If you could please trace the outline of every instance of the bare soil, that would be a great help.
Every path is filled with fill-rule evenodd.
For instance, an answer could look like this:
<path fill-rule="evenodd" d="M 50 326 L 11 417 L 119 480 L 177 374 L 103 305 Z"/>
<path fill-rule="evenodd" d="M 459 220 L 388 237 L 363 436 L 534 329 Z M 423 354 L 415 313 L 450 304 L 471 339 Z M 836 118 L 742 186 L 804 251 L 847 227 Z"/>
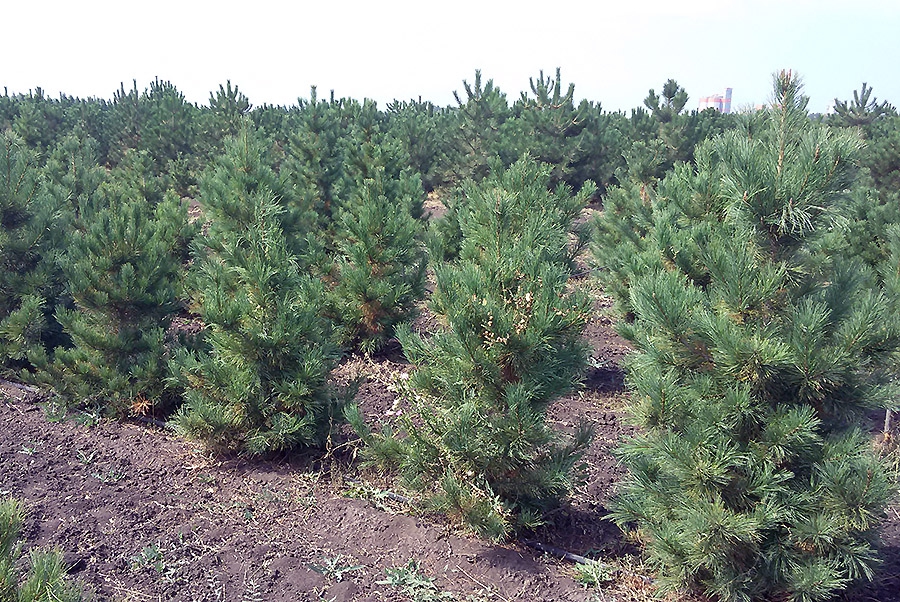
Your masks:
<path fill-rule="evenodd" d="M 594 424 L 597 435 L 587 454 L 585 478 L 567 502 L 548 517 L 550 523 L 530 538 L 568 551 L 632 566 L 605 590 L 587 589 L 574 580 L 573 565 L 520 543 L 493 545 L 463 533 L 440 517 L 423 514 L 390 492 L 397 490 L 390 477 L 358 470 L 351 446 L 260 461 L 218 458 L 162 428 L 84 417 L 49 423 L 40 405 L 43 395 L 6 383 L 0 390 L 0 495 L 21 498 L 29 510 L 25 534 L 27 545 L 61 549 L 74 577 L 83 582 L 96 600 L 137 601 L 255 601 L 514 600 L 531 601 L 648 600 L 652 592 L 651 579 L 625 555 L 636 552 L 605 517 L 605 505 L 624 472 L 610 452 L 632 430 L 623 417 L 624 383 L 622 360 L 629 349 L 606 316 L 609 304 L 601 299 L 584 335 L 593 348 L 592 365 L 581 388 L 553 405 L 549 417 L 561 430 L 571 429 L 582 416 Z M 339 369 L 339 378 L 363 377 L 357 402 L 369 420 L 376 423 L 403 410 L 396 387 L 409 367 L 397 349 L 377 357 L 350 357 Z M 900 518 L 895 507 L 884 526 L 884 566 L 875 583 L 849 592 L 846 601 L 900 601 Z M 408 572 L 434 581 L 405 589 L 388 581 L 388 569 L 410 567 Z M 427 314 L 417 326 L 424 330 L 434 326 Z"/>

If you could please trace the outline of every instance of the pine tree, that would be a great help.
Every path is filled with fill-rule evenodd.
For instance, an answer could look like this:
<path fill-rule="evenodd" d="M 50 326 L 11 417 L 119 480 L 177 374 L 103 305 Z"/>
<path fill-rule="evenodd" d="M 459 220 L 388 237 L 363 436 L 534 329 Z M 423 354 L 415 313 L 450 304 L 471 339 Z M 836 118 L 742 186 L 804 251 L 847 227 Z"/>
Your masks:
<path fill-rule="evenodd" d="M 580 136 L 581 157 L 572 165 L 572 173 L 566 181 L 576 188 L 591 179 L 597 186 L 597 194 L 601 195 L 611 186 L 618 181 L 618 172 L 624 165 L 625 150 L 631 142 L 627 137 L 628 123 L 624 115 L 619 112 L 610 113 L 602 110 L 600 102 L 584 108 L 586 122 Z"/>
<path fill-rule="evenodd" d="M 340 415 L 340 403 L 327 387 L 327 378 L 339 355 L 329 336 L 329 326 L 319 313 L 323 295 L 322 285 L 303 272 L 297 257 L 290 253 L 282 223 L 284 208 L 275 201 L 270 190 L 260 188 L 244 198 L 253 215 L 251 221 L 219 229 L 214 250 L 210 248 L 196 260 L 194 307 L 207 327 L 206 348 L 196 355 L 183 350 L 171 365 L 176 380 L 185 390 L 185 403 L 175 420 L 179 430 L 188 436 L 201 440 L 215 451 L 257 455 L 326 443 Z"/>
<path fill-rule="evenodd" d="M 587 298 L 566 288 L 578 245 L 570 246 L 573 221 L 594 189 L 587 187 L 575 196 L 565 187 L 548 193 L 549 169 L 525 157 L 503 173 L 466 187 L 467 203 L 463 208 L 461 249 L 458 260 L 435 267 L 437 283 L 431 306 L 447 327 L 427 340 L 406 329 L 399 334 L 405 352 L 416 368 L 410 379 L 415 415 L 403 424 L 409 437 L 402 440 L 363 433 L 376 451 L 399 459 L 402 472 L 412 486 L 424 491 L 435 507 L 459 518 L 481 534 L 498 540 L 508 536 L 516 527 L 540 522 L 541 512 L 567 491 L 572 468 L 590 438 L 589 430 L 581 427 L 571 439 L 551 429 L 545 418 L 547 406 L 576 383 L 586 362 L 586 352 L 580 336 L 590 308 Z"/>
<path fill-rule="evenodd" d="M 872 88 L 863 82 L 861 89 L 853 93 L 853 101 L 842 101 L 834 99 L 835 120 L 840 125 L 853 127 L 868 126 L 883 115 L 896 113 L 895 109 L 886 100 L 879 104 L 876 98 L 871 97 Z"/>
<path fill-rule="evenodd" d="M 39 370 L 38 380 L 55 390 L 65 407 L 94 407 L 119 415 L 164 410 L 172 403 L 163 384 L 166 373 L 165 331 L 177 307 L 176 292 L 181 270 L 177 249 L 179 238 L 186 230 L 187 212 L 179 197 L 171 192 L 155 207 L 133 189 L 114 181 L 105 184 L 82 206 L 66 251 L 59 260 L 73 306 L 58 305 L 55 316 L 72 345 L 57 349 L 52 356 L 31 354 L 30 358 Z"/>
<path fill-rule="evenodd" d="M 403 150 L 409 158 L 409 165 L 420 177 L 426 192 L 430 192 L 447 181 L 449 175 L 446 171 L 448 167 L 447 153 L 449 152 L 446 141 L 450 138 L 452 116 L 449 110 L 436 107 L 431 103 L 419 101 L 404 102 L 395 101 L 387 105 L 387 133 Z"/>
<path fill-rule="evenodd" d="M 506 96 L 490 79 L 483 85 L 481 71 L 476 71 L 474 83 L 463 81 L 465 100 L 455 91 L 454 97 L 458 105 L 457 112 L 457 124 L 451 161 L 454 165 L 454 182 L 461 182 L 467 179 L 480 180 L 487 176 L 495 163 L 505 167 L 515 161 L 526 150 L 522 148 L 515 148 L 515 143 L 511 142 L 507 124 L 512 115 Z"/>
<path fill-rule="evenodd" d="M 317 228 L 329 238 L 333 236 L 332 230 L 340 204 L 340 193 L 345 176 L 344 168 L 345 150 L 342 140 L 347 134 L 347 128 L 343 122 L 342 103 L 332 97 L 327 101 L 318 99 L 316 88 L 312 87 L 309 100 L 300 101 L 298 116 L 292 121 L 286 159 L 282 171 L 293 185 L 296 197 L 304 199 L 305 205 L 311 207 L 318 221 Z"/>
<path fill-rule="evenodd" d="M 876 288 L 872 272 L 859 263 L 823 254 L 822 240 L 843 215 L 845 194 L 853 180 L 859 138 L 810 122 L 798 78 L 783 72 L 776 77 L 774 105 L 739 131 L 728 133 L 699 148 L 696 168 L 680 165 L 647 200 L 645 234 L 629 242 L 640 259 L 620 271 L 632 320 L 621 328 L 638 350 L 628 364 L 628 381 L 633 393 L 633 415 L 643 432 L 622 447 L 619 454 L 632 473 L 622 485 L 612 516 L 621 526 L 632 525 L 668 588 L 693 588 L 722 600 L 784 599 L 803 602 L 828 599 L 852 580 L 872 577 L 876 561 L 871 539 L 891 490 L 885 469 L 860 430 L 866 411 L 890 401 L 887 379 L 900 338 L 900 326 L 887 297 Z M 600 232 L 624 232 L 631 224 L 610 212 Z M 599 244 L 602 249 L 616 238 L 606 236 Z"/>
<path fill-rule="evenodd" d="M 214 93 L 210 92 L 209 105 L 209 111 L 204 112 L 201 122 L 206 143 L 209 147 L 208 153 L 221 152 L 226 138 L 238 135 L 250 113 L 252 106 L 247 97 L 239 89 L 236 84 L 233 88 L 229 79 L 225 86 L 219 85 L 219 89 Z"/>
<path fill-rule="evenodd" d="M 60 102 L 45 97 L 42 89 L 38 87 L 32 92 L 18 97 L 18 110 L 10 128 L 23 139 L 29 147 L 39 152 L 45 152 L 54 147 L 58 136 L 64 133 L 66 129 L 64 109 Z"/>
<path fill-rule="evenodd" d="M 669 79 L 664 85 L 660 95 L 651 89 L 643 102 L 649 113 L 640 107 L 632 112 L 631 127 L 632 144 L 625 154 L 631 179 L 636 177 L 640 183 L 649 184 L 657 182 L 678 162 L 693 162 L 695 147 L 704 140 L 734 126 L 733 116 L 725 115 L 713 110 L 699 111 L 684 111 L 689 97 L 686 92 L 675 80 Z"/>
<path fill-rule="evenodd" d="M 22 139 L 12 132 L 4 132 L 0 138 L 0 257 L 3 269 L 0 273 L 0 352 L 3 364 L 9 368 L 11 359 L 18 367 L 28 367 L 28 354 L 39 351 L 45 345 L 52 346 L 58 342 L 53 334 L 52 315 L 53 307 L 61 286 L 55 255 L 64 247 L 65 233 L 70 222 L 69 200 L 73 191 L 63 182 L 57 182 L 54 177 L 65 168 L 60 164 L 64 152 L 58 149 L 52 154 L 45 170 L 40 168 L 37 154 L 27 148 Z M 70 143 L 64 140 L 60 148 Z M 81 167 L 80 160 L 72 159 Z"/>
<path fill-rule="evenodd" d="M 340 402 L 327 385 L 327 378 L 338 357 L 327 320 L 321 314 L 324 298 L 323 284 L 309 275 L 309 267 L 297 253 L 310 250 L 307 244 L 313 222 L 292 199 L 290 186 L 271 169 L 263 144 L 246 123 L 238 137 L 226 141 L 226 153 L 212 165 L 201 182 L 201 207 L 209 224 L 196 250 L 190 284 L 193 309 L 206 325 L 205 345 L 195 353 L 183 349 L 171 364 L 175 381 L 185 389 L 185 403 L 175 420 L 182 431 L 218 451 L 258 455 L 287 449 L 325 444 L 340 413 Z"/>
<path fill-rule="evenodd" d="M 115 94 L 109 109 L 109 125 L 110 135 L 108 159 L 112 165 L 119 165 L 128 152 L 143 151 L 151 159 L 153 175 L 164 175 L 170 179 L 177 192 L 182 195 L 195 194 L 196 176 L 203 165 L 196 151 L 199 111 L 196 106 L 188 102 L 172 83 L 156 78 L 144 92 L 139 92 L 135 80 L 132 89 L 126 92 L 123 84 Z"/>
<path fill-rule="evenodd" d="M 329 294 L 329 304 L 346 344 L 358 347 L 366 352 L 374 352 L 393 336 L 396 325 L 413 318 L 417 303 L 424 296 L 426 257 L 422 243 L 422 225 L 411 215 L 410 207 L 420 204 L 421 186 L 417 177 L 407 185 L 387 177 L 383 168 L 379 168 L 370 179 L 366 179 L 348 202 L 343 204 L 338 216 L 337 235 L 337 261 L 334 277 L 336 284 Z"/>
<path fill-rule="evenodd" d="M 251 199 L 263 190 L 283 209 L 276 214 L 292 254 L 306 250 L 306 237 L 319 217 L 313 214 L 310 202 L 298 195 L 289 177 L 280 175 L 274 170 L 268 144 L 250 122 L 244 122 L 237 136 L 226 140 L 224 153 L 215 159 L 200 182 L 200 199 L 204 215 L 208 223 L 208 232 L 205 238 L 206 244 L 215 250 L 220 240 L 254 222 L 256 209 Z"/>
<path fill-rule="evenodd" d="M 574 101 L 574 84 L 570 83 L 564 92 L 562 87 L 560 69 L 557 68 L 555 78 L 545 77 L 542 70 L 538 77 L 529 79 L 530 95 L 523 93 L 513 109 L 516 116 L 511 127 L 519 139 L 517 146 L 527 149 L 536 160 L 552 166 L 551 183 L 554 186 L 562 182 L 570 182 L 574 166 L 582 157 L 581 135 L 588 123 L 588 118 L 592 108 L 585 100 L 576 108 Z"/>

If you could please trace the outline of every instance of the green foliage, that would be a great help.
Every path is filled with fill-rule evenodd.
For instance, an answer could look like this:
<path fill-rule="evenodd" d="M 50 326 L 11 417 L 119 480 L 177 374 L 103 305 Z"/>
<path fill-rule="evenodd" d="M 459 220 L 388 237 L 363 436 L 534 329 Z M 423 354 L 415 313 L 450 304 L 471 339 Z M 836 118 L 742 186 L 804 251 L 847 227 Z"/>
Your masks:
<path fill-rule="evenodd" d="M 287 177 L 280 176 L 272 166 L 272 160 L 267 143 L 249 122 L 244 122 L 237 137 L 226 139 L 224 153 L 216 158 L 200 181 L 201 202 L 204 216 L 209 225 L 205 243 L 215 249 L 219 239 L 224 239 L 253 222 L 257 209 L 252 199 L 258 195 L 269 196 L 282 208 L 276 216 L 291 251 L 295 253 L 303 251 L 306 247 L 306 236 L 316 218 L 303 198 L 299 198 Z"/>
<path fill-rule="evenodd" d="M 324 293 L 321 284 L 311 278 L 289 247 L 284 215 L 287 210 L 267 186 L 272 176 L 266 169 L 259 171 L 260 181 L 253 182 L 240 161 L 247 159 L 241 137 L 232 148 L 234 174 L 221 163 L 212 174 L 205 188 L 213 194 L 200 200 L 211 216 L 241 199 L 236 209 L 203 239 L 204 247 L 198 250 L 193 275 L 193 308 L 207 326 L 206 347 L 196 354 L 181 350 L 171 365 L 175 381 L 185 389 L 185 403 L 175 420 L 180 432 L 202 440 L 215 451 L 259 455 L 293 448 L 326 444 L 339 415 L 341 403 L 328 388 L 326 380 L 338 356 L 337 349 L 331 341 L 328 323 L 319 315 Z"/>
<path fill-rule="evenodd" d="M 186 208 L 177 196 L 170 193 L 155 207 L 136 192 L 115 182 L 101 187 L 88 204 L 79 208 L 79 218 L 60 263 L 74 307 L 58 307 L 55 317 L 73 344 L 57 349 L 52 359 L 42 354 L 32 354 L 31 359 L 41 371 L 38 379 L 52 387 L 69 407 L 100 407 L 117 414 L 142 413 L 166 403 L 163 384 L 166 368 L 164 333 L 177 307 L 176 292 L 181 269 L 177 250 L 179 239 L 186 227 Z"/>
<path fill-rule="evenodd" d="M 426 257 L 421 241 L 422 225 L 410 215 L 410 207 L 414 206 L 421 190 L 417 178 L 404 190 L 403 182 L 388 179 L 382 168 L 373 174 L 375 178 L 365 180 L 349 202 L 343 205 L 338 216 L 337 241 L 336 284 L 329 293 L 329 304 L 345 344 L 356 346 L 367 352 L 375 351 L 393 336 L 396 325 L 414 317 L 416 303 L 424 296 Z"/>
<path fill-rule="evenodd" d="M 410 484 L 427 492 L 433 507 L 458 517 L 482 535 L 500 540 L 518 526 L 536 524 L 541 510 L 567 491 L 572 468 L 591 436 L 587 428 L 580 428 L 571 439 L 552 430 L 544 419 L 547 405 L 574 385 L 586 362 L 585 347 L 580 337 L 590 307 L 587 298 L 566 288 L 578 243 L 571 245 L 572 222 L 594 190 L 588 186 L 575 196 L 565 187 L 548 193 L 549 170 L 526 157 L 504 172 L 466 187 L 467 204 L 461 210 L 462 242 L 458 260 L 436 267 L 437 285 L 431 305 L 447 328 L 426 339 L 406 329 L 398 334 L 407 357 L 417 368 L 410 380 L 415 419 L 407 418 L 401 470 Z M 377 445 L 397 451 L 390 437 L 372 436 Z"/>
<path fill-rule="evenodd" d="M 0 602 L 80 602 L 84 597 L 79 587 L 68 580 L 61 553 L 30 550 L 28 563 L 29 571 L 23 575 L 20 570 L 22 550 L 19 543 L 24 517 L 24 510 L 19 502 L 9 498 L 0 500 Z"/>
<path fill-rule="evenodd" d="M 853 101 L 842 101 L 834 99 L 835 120 L 837 124 L 845 126 L 868 126 L 884 114 L 896 114 L 896 110 L 886 100 L 879 104 L 876 98 L 871 97 L 872 88 L 864 82 L 860 90 L 853 93 Z"/>
<path fill-rule="evenodd" d="M 822 246 L 824 251 L 832 255 L 857 258 L 873 269 L 878 270 L 880 265 L 889 259 L 891 252 L 891 229 L 900 223 L 900 200 L 897 193 L 889 194 L 881 194 L 870 186 L 855 186 L 850 195 L 844 222 L 835 227 L 823 240 Z"/>
<path fill-rule="evenodd" d="M 630 187 L 620 190 L 619 208 L 641 207 L 637 216 L 621 211 L 604 212 L 599 228 L 600 262 L 611 260 L 620 303 L 632 319 L 621 328 L 637 349 L 628 366 L 628 382 L 634 393 L 632 412 L 642 432 L 618 452 L 631 473 L 623 484 L 612 514 L 620 526 L 635 526 L 665 588 L 695 588 L 718 599 L 740 601 L 775 598 L 798 601 L 826 600 L 853 580 L 872 577 L 875 563 L 872 535 L 892 490 L 885 469 L 858 428 L 870 408 L 886 405 L 893 396 L 888 380 L 899 341 L 900 326 L 889 299 L 874 286 L 873 272 L 859 263 L 833 258 L 821 251 L 829 232 L 845 214 L 845 197 L 855 174 L 853 160 L 860 147 L 858 138 L 810 122 L 798 79 L 784 72 L 775 79 L 775 105 L 742 131 L 726 133 L 699 148 L 696 168 L 680 165 L 654 191 Z M 622 252 L 603 251 L 614 243 L 627 247 Z"/>
<path fill-rule="evenodd" d="M 378 581 L 379 585 L 389 585 L 397 589 L 413 602 L 437 602 L 443 600 L 453 601 L 458 599 L 455 595 L 449 592 L 442 591 L 434 584 L 434 580 L 421 574 L 418 563 L 411 559 L 405 566 L 390 568 L 385 570 L 387 578 L 383 581 Z"/>
<path fill-rule="evenodd" d="M 109 110 L 109 124 L 110 134 L 108 159 L 112 165 L 118 165 L 129 152 L 137 151 L 145 153 L 150 161 L 152 173 L 168 177 L 179 194 L 195 194 L 196 176 L 204 164 L 198 150 L 202 145 L 198 139 L 200 117 L 198 108 L 187 101 L 171 82 L 162 81 L 157 78 L 143 92 L 139 92 L 135 81 L 132 89 L 126 92 L 123 84 L 115 94 Z"/>
<path fill-rule="evenodd" d="M 33 269 L 39 258 L 34 255 L 30 233 L 26 227 L 39 203 L 40 185 L 40 174 L 35 153 L 26 148 L 21 138 L 10 132 L 2 133 L 3 143 L 0 170 L 0 222 L 3 237 L 0 243 L 3 255 L 4 270 L 0 276 L 4 279 L 0 284 L 0 307 L 4 316 L 14 309 L 23 294 L 21 277 Z"/>
<path fill-rule="evenodd" d="M 38 86 L 33 92 L 29 91 L 28 95 L 22 95 L 18 98 L 16 115 L 12 119 L 11 130 L 23 139 L 29 147 L 40 152 L 46 151 L 54 146 L 58 136 L 67 129 L 66 110 L 62 97 L 59 102 L 45 97 L 42 89 Z"/>
<path fill-rule="evenodd" d="M 651 88 L 647 97 L 644 101 L 644 105 L 650 110 L 655 118 L 661 123 L 669 123 L 675 120 L 679 114 L 683 111 L 689 97 L 686 92 L 674 79 L 670 79 L 664 84 L 661 94 L 658 94 Z"/>
<path fill-rule="evenodd" d="M 214 149 L 219 150 L 226 139 L 238 135 L 245 121 L 248 117 L 252 106 L 246 96 L 239 89 L 236 84 L 233 88 L 229 79 L 225 86 L 219 85 L 218 91 L 210 92 L 209 107 L 209 112 L 203 112 L 203 126 L 205 136 Z"/>
<path fill-rule="evenodd" d="M 26 359 L 29 353 L 58 343 L 52 323 L 52 308 L 61 286 L 55 255 L 65 245 L 65 233 L 71 221 L 70 200 L 83 189 L 96 186 L 99 179 L 87 163 L 92 157 L 89 144 L 84 156 L 70 147 L 81 144 L 73 138 L 66 138 L 51 155 L 44 170 L 40 169 L 38 155 L 26 147 L 23 140 L 11 132 L 0 133 L 0 229 L 0 322 L 0 353 L 6 366 L 12 360 L 20 366 L 27 365 Z M 81 178 L 68 177 L 68 163 L 85 175 Z"/>
<path fill-rule="evenodd" d="M 873 184 L 882 194 L 886 198 L 900 190 L 900 116 L 892 115 L 875 121 L 868 129 L 866 135 L 868 144 L 862 164 L 867 168 Z"/>
<path fill-rule="evenodd" d="M 340 203 L 340 192 L 344 176 L 345 149 L 341 139 L 347 134 L 342 117 L 341 102 L 332 98 L 327 101 L 318 99 L 316 88 L 312 87 L 309 100 L 301 100 L 295 117 L 291 115 L 287 154 L 283 170 L 294 187 L 296 195 L 312 208 L 317 219 L 317 228 L 328 232 L 333 226 Z"/>
<path fill-rule="evenodd" d="M 459 182 L 469 179 L 479 181 L 489 174 L 493 165 L 509 166 L 525 150 L 513 148 L 508 142 L 506 124 L 512 115 L 506 96 L 490 79 L 482 86 L 481 70 L 477 70 L 472 85 L 464 80 L 465 101 L 454 90 L 454 96 L 458 105 L 456 134 L 453 136 L 454 144 L 450 161 L 454 164 L 452 181 Z"/>
<path fill-rule="evenodd" d="M 447 180 L 448 176 L 446 172 L 449 151 L 444 141 L 450 137 L 451 131 L 452 115 L 449 110 L 436 107 L 431 103 L 419 101 L 406 102 L 394 101 L 387 106 L 388 135 L 400 144 L 404 152 L 409 158 L 409 166 L 420 176 L 425 190 L 430 192 Z"/>
<path fill-rule="evenodd" d="M 693 162 L 694 150 L 699 143 L 708 138 L 733 127 L 733 117 L 712 110 L 684 112 L 688 97 L 687 92 L 671 78 L 664 84 L 661 95 L 651 89 L 644 103 L 649 113 L 640 108 L 632 112 L 631 127 L 631 144 L 626 153 L 629 178 L 634 182 L 648 184 L 658 182 L 677 162 Z"/>
<path fill-rule="evenodd" d="M 532 95 L 523 94 L 514 107 L 516 117 L 513 127 L 518 138 L 516 147 L 527 148 L 535 159 L 551 166 L 551 186 L 555 186 L 564 181 L 569 182 L 575 165 L 581 158 L 580 136 L 586 126 L 592 107 L 585 101 L 576 109 L 574 102 L 574 84 L 570 84 L 563 94 L 560 72 L 557 68 L 555 79 L 545 78 L 541 71 L 537 79 L 529 78 L 529 84 Z"/>

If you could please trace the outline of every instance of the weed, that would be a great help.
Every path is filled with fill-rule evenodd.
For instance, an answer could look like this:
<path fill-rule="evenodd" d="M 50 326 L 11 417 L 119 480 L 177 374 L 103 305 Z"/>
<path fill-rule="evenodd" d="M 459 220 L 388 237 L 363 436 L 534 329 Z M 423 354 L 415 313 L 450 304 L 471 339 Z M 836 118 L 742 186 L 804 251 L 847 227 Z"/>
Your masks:
<path fill-rule="evenodd" d="M 365 565 L 349 565 L 345 562 L 351 559 L 339 554 L 333 558 L 322 558 L 322 565 L 309 565 L 310 569 L 321 574 L 327 578 L 331 578 L 338 582 L 342 581 L 345 575 L 351 572 L 358 570 L 363 569 Z"/>
<path fill-rule="evenodd" d="M 126 473 L 120 469 L 111 468 L 103 472 L 95 472 L 91 474 L 103 484 L 111 484 L 116 483 L 125 477 Z"/>
<path fill-rule="evenodd" d="M 158 543 L 145 546 L 138 555 L 132 557 L 132 570 L 140 570 L 151 566 L 157 573 L 163 573 L 165 569 L 165 563 L 162 551 Z"/>
<path fill-rule="evenodd" d="M 259 586 L 254 579 L 248 578 L 245 574 L 244 583 L 244 590 L 241 598 L 241 602 L 265 602 Z"/>
<path fill-rule="evenodd" d="M 314 495 L 311 492 L 310 495 L 298 495 L 297 500 L 300 505 L 306 508 L 311 508 L 316 506 L 317 501 Z"/>
<path fill-rule="evenodd" d="M 372 486 L 366 483 L 351 481 L 351 485 L 347 490 L 344 495 L 349 498 L 363 499 L 369 501 L 373 506 L 382 511 L 393 514 L 397 512 L 396 503 L 407 504 L 411 503 L 409 499 L 389 491 L 383 490 Z M 394 503 L 392 508 L 390 502 Z"/>
<path fill-rule="evenodd" d="M 71 416 L 71 419 L 78 424 L 82 426 L 92 427 L 98 425 L 101 421 L 103 416 L 99 409 L 94 409 L 90 410 L 83 410 L 78 412 Z"/>
<path fill-rule="evenodd" d="M 256 517 L 253 504 L 241 501 L 235 501 L 233 500 L 230 505 L 230 508 L 239 512 L 244 521 L 249 523 L 254 521 Z"/>
<path fill-rule="evenodd" d="M 218 601 L 225 601 L 225 586 L 215 574 L 209 574 L 206 579 L 208 591 L 210 592 L 211 600 Z"/>
<path fill-rule="evenodd" d="M 617 569 L 614 566 L 596 561 L 589 561 L 588 563 L 575 565 L 575 580 L 586 587 L 598 587 L 603 584 L 613 581 Z"/>
<path fill-rule="evenodd" d="M 442 591 L 433 583 L 433 579 L 424 576 L 419 573 L 419 564 L 414 560 L 410 560 L 405 566 L 386 569 L 387 579 L 377 583 L 381 585 L 389 585 L 400 589 L 401 593 L 407 596 L 414 602 L 435 602 L 449 600 L 458 600 L 454 594 Z"/>
<path fill-rule="evenodd" d="M 34 447 L 29 447 L 24 444 L 23 443 L 19 452 L 21 454 L 31 456 L 35 455 L 37 451 L 37 445 L 33 446 Z"/>

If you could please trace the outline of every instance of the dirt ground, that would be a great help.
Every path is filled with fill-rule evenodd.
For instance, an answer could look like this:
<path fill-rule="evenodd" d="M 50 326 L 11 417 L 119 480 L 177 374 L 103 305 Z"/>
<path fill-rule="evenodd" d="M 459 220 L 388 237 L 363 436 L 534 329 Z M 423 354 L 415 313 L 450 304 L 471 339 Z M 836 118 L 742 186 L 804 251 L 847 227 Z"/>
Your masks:
<path fill-rule="evenodd" d="M 349 447 L 258 462 L 213 457 L 198 446 L 155 426 L 114 422 L 86 416 L 50 424 L 40 406 L 41 394 L 6 383 L 0 392 L 0 495 L 23 499 L 29 512 L 24 535 L 28 545 L 61 549 L 74 577 L 83 582 L 96 600 L 135 601 L 367 601 L 408 600 L 637 601 L 650 599 L 652 585 L 649 573 L 627 555 L 635 552 L 605 517 L 605 504 L 623 472 L 610 451 L 632 431 L 623 418 L 624 382 L 621 363 L 629 347 L 615 333 L 608 315 L 608 303 L 601 299 L 585 334 L 594 351 L 583 387 L 552 405 L 550 419 L 561 429 L 569 428 L 583 415 L 596 426 L 596 437 L 586 456 L 587 476 L 570 498 L 531 539 L 581 555 L 610 560 L 627 569 L 604 589 L 589 589 L 574 580 L 574 565 L 520 543 L 492 545 L 457 530 L 440 517 L 420 513 L 393 493 L 395 486 L 387 477 L 359 471 Z M 342 377 L 363 376 L 357 402 L 373 423 L 399 409 L 396 384 L 409 367 L 397 351 L 376 358 L 350 357 L 341 367 Z M 900 599 L 900 518 L 895 507 L 885 524 L 884 549 L 885 564 L 876 582 L 848 593 L 844 600 L 887 602 Z"/>
<path fill-rule="evenodd" d="M 493 600 L 590 600 L 597 594 L 573 580 L 572 565 L 520 543 L 492 545 L 465 534 L 437 516 L 425 515 L 392 494 L 386 477 L 358 471 L 348 448 L 255 462 L 219 458 L 161 428 L 143 424 L 119 423 L 84 415 L 51 424 L 40 407 L 41 394 L 6 384 L 0 391 L 0 495 L 20 497 L 29 509 L 24 536 L 28 545 L 61 549 L 72 572 L 100 600 Z M 584 387 L 554 405 L 551 418 L 563 430 L 583 415 L 599 427 L 587 459 L 591 471 L 570 502 L 550 516 L 551 522 L 533 539 L 580 554 L 619 554 L 624 548 L 617 528 L 602 519 L 603 503 L 622 471 L 608 452 L 628 429 L 621 424 L 622 373 L 618 362 L 628 349 L 604 317 L 598 317 L 586 333 L 599 348 Z M 409 367 L 399 352 L 375 358 L 351 357 L 340 368 L 341 377 L 363 376 L 357 402 L 373 423 L 397 408 L 396 384 Z M 387 571 L 398 568 L 393 581 Z"/>

